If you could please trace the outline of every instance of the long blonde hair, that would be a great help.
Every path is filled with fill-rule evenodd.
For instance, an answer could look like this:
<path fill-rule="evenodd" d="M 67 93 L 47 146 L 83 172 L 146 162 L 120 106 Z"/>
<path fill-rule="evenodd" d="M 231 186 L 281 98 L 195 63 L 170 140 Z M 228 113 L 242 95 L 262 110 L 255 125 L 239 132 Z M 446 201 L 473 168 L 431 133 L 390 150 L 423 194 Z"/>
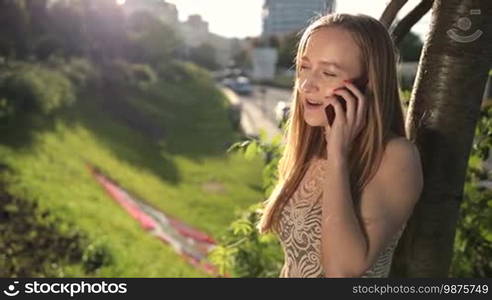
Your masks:
<path fill-rule="evenodd" d="M 355 205 L 358 201 L 362 190 L 375 173 L 380 163 L 385 146 L 392 132 L 399 136 L 407 137 L 405 130 L 403 112 L 400 100 L 396 66 L 398 55 L 397 51 L 384 25 L 372 17 L 360 14 L 355 15 L 334 13 L 319 17 L 305 29 L 299 42 L 295 61 L 296 65 L 296 77 L 292 97 L 291 112 L 286 124 L 287 128 L 284 134 L 285 146 L 278 167 L 278 181 L 268 199 L 263 202 L 262 215 L 257 227 L 260 233 L 265 233 L 273 230 L 279 232 L 279 216 L 282 209 L 288 200 L 292 196 L 307 170 L 308 162 L 315 157 L 321 157 L 326 150 L 326 144 L 321 127 L 311 127 L 304 122 L 303 115 L 303 107 L 298 94 L 299 83 L 300 59 L 304 52 L 309 37 L 316 31 L 322 28 L 333 27 L 341 28 L 350 34 L 361 50 L 361 62 L 368 82 L 365 94 L 367 100 L 368 115 L 366 126 L 355 139 L 348 157 L 350 176 L 351 195 Z M 355 212 L 360 215 L 360 211 Z"/>

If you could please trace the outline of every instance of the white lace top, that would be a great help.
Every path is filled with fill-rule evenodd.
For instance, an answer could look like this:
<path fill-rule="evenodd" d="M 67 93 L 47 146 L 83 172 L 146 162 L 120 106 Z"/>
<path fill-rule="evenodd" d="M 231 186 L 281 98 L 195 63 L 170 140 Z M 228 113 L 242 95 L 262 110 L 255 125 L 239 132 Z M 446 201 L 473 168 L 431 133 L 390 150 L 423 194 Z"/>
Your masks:
<path fill-rule="evenodd" d="M 280 277 L 324 277 L 323 269 L 320 257 L 321 225 L 321 205 L 320 200 L 322 191 L 318 184 L 320 176 L 315 176 L 320 172 L 321 165 L 314 163 L 308 170 L 299 185 L 297 189 L 282 210 L 279 223 L 280 227 L 279 237 L 284 253 L 285 261 L 282 269 L 280 273 Z M 390 242 L 374 264 L 370 269 L 366 271 L 362 277 L 387 277 L 390 270 L 393 254 L 399 239 L 405 227 L 404 225 Z"/>

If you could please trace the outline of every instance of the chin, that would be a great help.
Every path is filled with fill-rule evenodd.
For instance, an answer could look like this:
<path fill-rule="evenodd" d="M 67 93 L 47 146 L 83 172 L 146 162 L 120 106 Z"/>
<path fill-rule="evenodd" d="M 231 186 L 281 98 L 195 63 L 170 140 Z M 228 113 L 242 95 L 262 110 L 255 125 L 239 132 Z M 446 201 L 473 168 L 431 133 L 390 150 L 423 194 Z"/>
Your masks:
<path fill-rule="evenodd" d="M 316 127 L 325 126 L 329 124 L 324 124 L 324 122 L 320 120 L 318 120 L 311 118 L 307 117 L 309 118 L 304 117 L 304 120 L 306 124 L 312 127 Z"/>

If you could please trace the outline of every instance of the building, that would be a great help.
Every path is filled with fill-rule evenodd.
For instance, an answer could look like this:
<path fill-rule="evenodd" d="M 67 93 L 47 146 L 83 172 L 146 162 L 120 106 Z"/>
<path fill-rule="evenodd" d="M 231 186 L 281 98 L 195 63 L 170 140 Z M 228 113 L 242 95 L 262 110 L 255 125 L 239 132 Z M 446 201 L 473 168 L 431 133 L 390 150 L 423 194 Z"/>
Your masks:
<path fill-rule="evenodd" d="M 263 36 L 282 35 L 301 30 L 302 28 L 306 27 L 313 18 L 319 15 L 334 11 L 335 0 L 305 0 L 301 1 L 297 0 L 265 0 L 263 8 Z"/>
<path fill-rule="evenodd" d="M 174 4 L 168 3 L 163 0 L 126 0 L 124 5 L 122 6 L 126 14 L 129 15 L 137 11 L 145 11 L 150 13 L 163 22 L 171 27 L 176 29 L 179 25 L 178 16 L 178 10 Z"/>
<path fill-rule="evenodd" d="M 182 22 L 178 21 L 178 11 L 175 5 L 162 0 L 126 0 L 122 6 L 127 16 L 138 11 L 144 11 L 150 13 L 163 22 L 169 25 L 173 28 L 184 43 L 182 50 L 183 56 L 186 57 L 189 55 L 191 49 L 198 47 L 204 44 L 208 44 L 214 47 L 217 64 L 223 67 L 230 65 L 233 58 L 234 54 L 241 50 L 237 44 L 237 39 L 229 39 L 209 32 L 209 24 L 199 15 L 190 15 L 186 21 Z"/>
<path fill-rule="evenodd" d="M 238 39 L 233 39 L 227 38 L 211 33 L 210 33 L 207 39 L 207 43 L 215 47 L 216 55 L 216 61 L 219 66 L 223 67 L 227 67 L 233 63 L 233 55 L 238 51 L 236 45 L 238 43 Z"/>
<path fill-rule="evenodd" d="M 180 28 L 180 32 L 184 40 L 186 45 L 193 48 L 198 46 L 202 44 L 208 40 L 209 34 L 209 27 L 208 22 L 204 21 L 200 15 L 190 15 L 187 21 L 181 23 Z"/>

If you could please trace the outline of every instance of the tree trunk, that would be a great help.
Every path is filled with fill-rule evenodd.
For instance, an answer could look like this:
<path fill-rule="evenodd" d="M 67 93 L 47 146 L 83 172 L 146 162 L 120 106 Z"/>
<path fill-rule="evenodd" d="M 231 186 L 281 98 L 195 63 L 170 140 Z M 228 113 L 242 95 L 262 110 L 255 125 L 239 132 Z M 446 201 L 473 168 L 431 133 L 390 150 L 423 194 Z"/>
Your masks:
<path fill-rule="evenodd" d="M 407 34 L 409 33 L 411 29 L 429 10 L 432 6 L 434 0 L 421 0 L 421 2 L 413 9 L 401 20 L 398 23 L 394 28 L 391 33 L 393 39 L 396 46 L 400 46 L 399 45 Z"/>
<path fill-rule="evenodd" d="M 406 4 L 408 0 L 391 0 L 389 4 L 386 7 L 384 11 L 379 20 L 381 22 L 389 29 L 400 9 Z"/>
<path fill-rule="evenodd" d="M 421 155 L 424 173 L 424 190 L 395 252 L 390 277 L 447 277 L 452 256 L 456 225 L 463 194 L 465 174 L 488 72 L 492 63 L 492 0 L 435 0 L 432 9 L 431 30 L 425 43 L 408 111 L 406 129 L 411 139 L 418 147 Z"/>

